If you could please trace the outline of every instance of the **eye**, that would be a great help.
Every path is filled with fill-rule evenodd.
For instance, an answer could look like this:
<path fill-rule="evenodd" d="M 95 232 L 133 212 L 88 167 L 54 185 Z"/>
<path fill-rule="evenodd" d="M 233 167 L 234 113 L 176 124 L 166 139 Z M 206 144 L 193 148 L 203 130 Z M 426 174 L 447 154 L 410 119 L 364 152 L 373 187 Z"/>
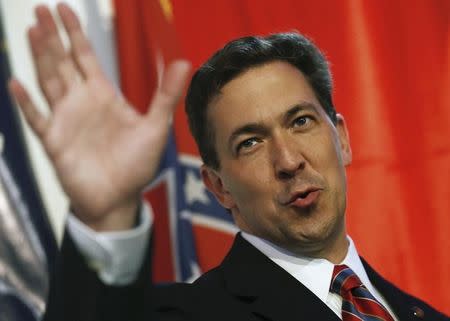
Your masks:
<path fill-rule="evenodd" d="M 236 152 L 238 153 L 242 150 L 250 149 L 250 148 L 254 146 L 260 142 L 260 139 L 259 139 L 255 137 L 251 137 L 251 138 L 246 139 L 239 143 L 236 148 Z"/>
<path fill-rule="evenodd" d="M 293 127 L 304 127 L 309 125 L 312 121 L 312 117 L 308 116 L 301 116 L 295 119 L 294 119 L 293 123 Z"/>

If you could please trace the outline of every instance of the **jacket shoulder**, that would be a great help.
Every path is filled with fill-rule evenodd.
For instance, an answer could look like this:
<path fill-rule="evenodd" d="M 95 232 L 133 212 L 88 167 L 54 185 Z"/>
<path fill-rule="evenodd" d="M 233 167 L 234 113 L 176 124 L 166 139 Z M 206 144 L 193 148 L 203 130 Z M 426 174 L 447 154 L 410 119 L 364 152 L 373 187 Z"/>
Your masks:
<path fill-rule="evenodd" d="M 179 283 L 161 286 L 154 293 L 155 297 L 151 301 L 155 303 L 153 310 L 155 320 L 165 321 L 180 320 L 210 321 L 212 315 L 217 320 L 244 320 L 241 318 L 245 315 L 244 319 L 249 321 L 252 316 L 248 316 L 248 311 L 242 306 L 242 302 L 238 300 L 228 291 L 221 267 L 220 266 L 209 271 L 204 274 L 191 284 Z"/>
<path fill-rule="evenodd" d="M 386 279 L 377 272 L 362 258 L 361 258 L 369 278 L 375 287 L 377 288 L 393 309 L 397 316 L 402 320 L 418 320 L 441 321 L 450 321 L 449 317 L 438 311 L 430 305 L 422 300 L 404 291 Z"/>

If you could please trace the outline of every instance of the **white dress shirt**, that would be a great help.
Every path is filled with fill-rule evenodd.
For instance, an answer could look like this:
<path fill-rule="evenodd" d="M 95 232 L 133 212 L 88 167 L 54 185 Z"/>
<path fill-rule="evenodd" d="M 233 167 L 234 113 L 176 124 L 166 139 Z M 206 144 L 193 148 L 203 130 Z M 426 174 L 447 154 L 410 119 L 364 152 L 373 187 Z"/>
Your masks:
<path fill-rule="evenodd" d="M 342 319 L 341 309 L 342 307 L 342 299 L 340 295 L 330 292 L 330 288 L 334 264 L 325 259 L 312 258 L 295 255 L 275 245 L 268 241 L 250 234 L 242 232 L 242 236 L 255 247 L 296 279 L 311 291 Z M 396 321 L 398 320 L 391 308 L 383 297 L 372 284 L 369 279 L 351 237 L 347 236 L 349 243 L 347 254 L 343 261 L 338 264 L 344 264 L 351 268 L 374 297 L 386 308 Z"/>
<path fill-rule="evenodd" d="M 153 220 L 153 213 L 151 208 L 147 203 L 143 203 L 139 216 L 139 225 L 130 230 L 115 232 L 97 232 L 93 230 L 79 220 L 74 215 L 69 214 L 67 222 L 67 226 L 75 245 L 85 258 L 89 266 L 98 272 L 99 277 L 105 284 L 112 285 L 124 285 L 132 283 L 138 276 L 140 268 L 145 257 L 145 253 L 149 240 L 151 227 Z"/>
<path fill-rule="evenodd" d="M 124 285 L 129 284 L 135 280 L 144 259 L 153 220 L 153 213 L 151 208 L 148 204 L 144 203 L 139 214 L 140 220 L 138 226 L 131 230 L 116 232 L 96 232 L 88 227 L 71 214 L 68 219 L 68 229 L 76 246 L 86 259 L 89 265 L 98 271 L 99 277 L 106 285 Z M 330 287 L 334 264 L 325 259 L 302 257 L 293 254 L 261 238 L 242 232 L 242 236 L 255 247 L 305 286 L 321 300 L 341 319 L 342 298 L 338 295 L 329 291 Z M 383 297 L 372 284 L 369 279 L 351 238 L 347 236 L 349 243 L 347 255 L 340 264 L 344 264 L 352 269 L 375 298 L 386 308 L 396 321 L 399 321 L 391 308 Z"/>

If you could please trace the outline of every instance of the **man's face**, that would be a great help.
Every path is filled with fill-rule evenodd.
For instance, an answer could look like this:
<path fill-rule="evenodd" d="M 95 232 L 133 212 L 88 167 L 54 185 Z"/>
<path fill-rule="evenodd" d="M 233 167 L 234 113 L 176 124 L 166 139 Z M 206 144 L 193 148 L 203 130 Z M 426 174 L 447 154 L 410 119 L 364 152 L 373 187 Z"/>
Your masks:
<path fill-rule="evenodd" d="M 252 68 L 226 84 L 209 106 L 208 117 L 215 135 L 215 145 L 220 163 L 220 170 L 203 167 L 202 172 L 205 183 L 224 207 L 230 209 L 237 225 L 242 230 L 270 241 L 293 252 L 314 256 L 324 256 L 326 252 L 336 247 L 345 240 L 345 230 L 344 215 L 346 203 L 346 187 L 345 166 L 351 162 L 351 153 L 344 121 L 340 115 L 336 127 L 329 119 L 304 76 L 300 71 L 288 63 L 276 61 Z"/>

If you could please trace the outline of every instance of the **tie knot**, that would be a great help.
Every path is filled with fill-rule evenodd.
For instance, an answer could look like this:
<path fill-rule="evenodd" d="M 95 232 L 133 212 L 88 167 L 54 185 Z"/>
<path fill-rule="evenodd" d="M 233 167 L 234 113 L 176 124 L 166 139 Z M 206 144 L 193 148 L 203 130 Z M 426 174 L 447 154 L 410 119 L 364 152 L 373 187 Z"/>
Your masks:
<path fill-rule="evenodd" d="M 348 266 L 344 265 L 336 265 L 334 268 L 330 289 L 331 291 L 340 295 L 350 291 L 355 288 L 362 286 L 362 283 L 356 274 Z"/>

